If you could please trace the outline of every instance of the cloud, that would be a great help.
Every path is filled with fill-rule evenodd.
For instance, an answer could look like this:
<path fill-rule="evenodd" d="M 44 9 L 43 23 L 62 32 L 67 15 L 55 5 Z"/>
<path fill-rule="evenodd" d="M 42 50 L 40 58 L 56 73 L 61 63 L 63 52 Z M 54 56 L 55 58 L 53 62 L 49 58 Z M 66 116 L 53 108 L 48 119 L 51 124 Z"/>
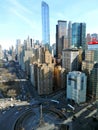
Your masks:
<path fill-rule="evenodd" d="M 17 1 L 15 0 L 7 0 L 16 8 L 14 9 L 19 10 L 25 13 L 33 14 L 31 13 L 33 12 L 29 9 L 28 9 Z"/>
<path fill-rule="evenodd" d="M 26 16 L 25 15 L 20 13 L 16 10 L 12 8 L 10 8 L 10 11 L 15 15 L 25 22 L 26 23 L 33 29 L 34 29 L 36 25 L 35 24 L 35 23 Z"/>

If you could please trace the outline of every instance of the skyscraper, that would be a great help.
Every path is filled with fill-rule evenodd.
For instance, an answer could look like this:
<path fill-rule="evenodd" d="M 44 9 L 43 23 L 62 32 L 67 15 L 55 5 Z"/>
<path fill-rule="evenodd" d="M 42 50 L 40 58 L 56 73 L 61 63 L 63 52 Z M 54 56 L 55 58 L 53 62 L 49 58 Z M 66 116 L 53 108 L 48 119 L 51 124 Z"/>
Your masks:
<path fill-rule="evenodd" d="M 67 76 L 67 99 L 73 99 L 76 103 L 80 104 L 78 103 L 82 103 L 86 101 L 86 86 L 87 76 L 85 75 L 86 74 L 78 71 L 71 71 L 73 72 L 69 72 Z"/>
<path fill-rule="evenodd" d="M 50 34 L 49 21 L 49 7 L 47 3 L 43 1 L 42 2 L 41 6 L 42 12 L 42 41 L 44 45 L 46 44 L 50 44 Z"/>
<path fill-rule="evenodd" d="M 90 78 L 90 87 L 89 85 L 90 89 L 90 93 L 92 98 L 96 100 L 98 100 L 98 63 L 96 63 L 91 71 Z"/>
<path fill-rule="evenodd" d="M 84 49 L 85 49 L 86 41 L 86 24 L 84 23 L 73 23 L 72 26 L 72 46 L 79 48 L 82 47 Z"/>
<path fill-rule="evenodd" d="M 64 41 L 67 41 L 66 39 L 67 31 L 67 21 L 59 20 L 58 23 L 58 25 L 56 25 L 56 56 L 60 58 L 62 54 L 62 50 L 64 49 Z M 65 39 L 66 40 L 64 40 L 64 39 Z"/>
<path fill-rule="evenodd" d="M 79 60 L 78 62 L 79 50 L 77 49 L 64 49 L 62 52 L 62 67 L 66 69 L 66 72 L 73 71 L 77 71 L 79 67 Z"/>

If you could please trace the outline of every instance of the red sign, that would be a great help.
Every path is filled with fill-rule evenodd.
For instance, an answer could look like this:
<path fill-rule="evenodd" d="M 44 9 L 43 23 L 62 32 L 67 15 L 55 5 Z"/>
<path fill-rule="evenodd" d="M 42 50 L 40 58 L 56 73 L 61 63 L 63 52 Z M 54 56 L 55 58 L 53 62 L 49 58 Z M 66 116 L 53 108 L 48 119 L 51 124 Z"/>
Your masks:
<path fill-rule="evenodd" d="M 95 39 L 97 38 L 91 38 L 93 39 L 89 42 L 88 43 L 89 45 L 98 44 L 98 40 Z"/>

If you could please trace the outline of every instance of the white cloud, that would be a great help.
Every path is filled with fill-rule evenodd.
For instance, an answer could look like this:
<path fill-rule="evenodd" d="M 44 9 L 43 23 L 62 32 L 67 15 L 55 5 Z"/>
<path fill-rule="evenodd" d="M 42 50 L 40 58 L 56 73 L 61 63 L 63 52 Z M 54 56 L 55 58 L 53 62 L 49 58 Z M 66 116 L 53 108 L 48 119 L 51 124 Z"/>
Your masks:
<path fill-rule="evenodd" d="M 7 0 L 12 4 L 13 4 L 15 8 L 14 9 L 21 11 L 25 13 L 33 14 L 32 13 L 32 11 L 29 11 L 31 10 L 27 8 L 19 3 L 18 1 L 14 0 Z"/>
<path fill-rule="evenodd" d="M 33 21 L 28 18 L 27 19 L 27 15 L 26 17 L 22 14 L 18 12 L 19 11 L 12 9 L 14 8 L 10 8 L 10 10 L 13 14 L 14 12 L 14 16 L 15 15 L 20 18 L 20 19 L 24 21 L 33 29 L 34 29 L 36 25 L 35 24 Z"/>

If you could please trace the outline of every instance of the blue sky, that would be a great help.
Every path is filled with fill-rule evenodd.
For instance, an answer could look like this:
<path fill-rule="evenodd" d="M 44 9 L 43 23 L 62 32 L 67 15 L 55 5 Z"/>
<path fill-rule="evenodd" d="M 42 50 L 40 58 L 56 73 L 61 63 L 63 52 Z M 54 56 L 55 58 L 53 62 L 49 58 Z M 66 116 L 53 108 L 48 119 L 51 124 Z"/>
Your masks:
<path fill-rule="evenodd" d="M 1 44 L 3 48 L 7 48 L 13 44 L 14 46 L 15 44 L 16 39 L 25 39 L 29 36 L 35 39 L 37 39 L 41 40 L 42 38 L 42 34 L 41 27 L 42 29 L 41 22 L 41 0 L 2 0 L 0 3 L 0 44 Z M 55 42 L 55 31 L 56 25 L 58 20 L 63 20 L 75 22 L 85 22 L 87 27 L 87 33 L 98 33 L 98 0 L 54 0 L 43 0 L 48 3 L 50 11 L 50 39 L 51 43 Z"/>

